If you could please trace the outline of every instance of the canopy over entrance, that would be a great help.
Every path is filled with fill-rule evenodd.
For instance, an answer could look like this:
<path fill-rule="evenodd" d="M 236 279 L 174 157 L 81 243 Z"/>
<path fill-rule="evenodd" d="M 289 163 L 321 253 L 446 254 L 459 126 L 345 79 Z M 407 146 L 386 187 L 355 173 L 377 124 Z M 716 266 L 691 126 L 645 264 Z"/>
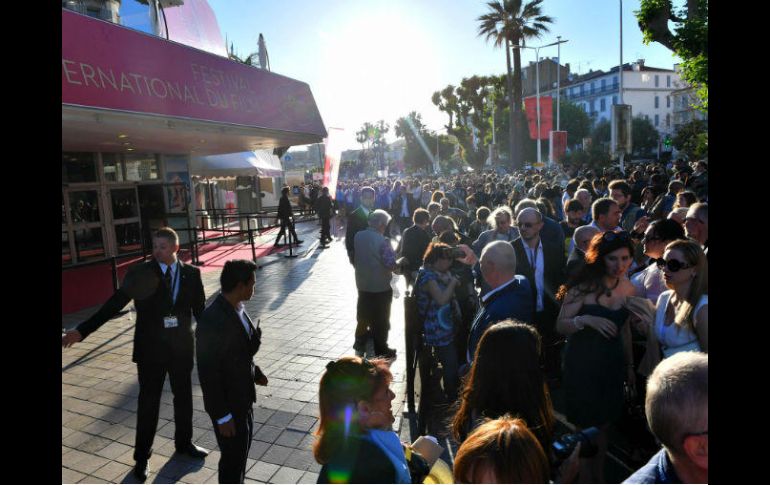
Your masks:
<path fill-rule="evenodd" d="M 225 178 L 242 176 L 281 177 L 283 172 L 279 158 L 269 150 L 252 151 L 200 157 L 193 157 L 191 161 L 191 173 L 198 176 L 212 178 Z"/>

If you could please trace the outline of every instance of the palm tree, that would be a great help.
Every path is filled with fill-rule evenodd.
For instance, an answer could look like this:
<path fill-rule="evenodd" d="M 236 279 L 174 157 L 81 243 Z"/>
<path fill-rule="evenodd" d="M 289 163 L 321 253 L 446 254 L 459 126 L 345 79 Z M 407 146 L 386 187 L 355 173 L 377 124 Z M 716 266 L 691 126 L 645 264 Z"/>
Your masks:
<path fill-rule="evenodd" d="M 554 19 L 549 16 L 542 15 L 541 4 L 544 0 L 533 0 L 525 4 L 522 0 L 495 0 L 487 3 L 489 10 L 487 14 L 478 17 L 479 25 L 478 36 L 486 35 L 486 41 L 493 40 L 496 47 L 505 46 L 507 66 L 507 87 L 510 104 L 509 143 L 509 150 L 513 168 L 520 169 L 522 165 L 521 154 L 521 143 L 516 143 L 516 138 L 521 132 L 522 89 L 521 84 L 521 61 L 519 48 L 514 50 L 514 65 L 512 70 L 509 48 L 514 45 L 525 45 L 526 40 L 539 37 L 543 34 L 550 31 L 546 24 L 553 23 Z"/>

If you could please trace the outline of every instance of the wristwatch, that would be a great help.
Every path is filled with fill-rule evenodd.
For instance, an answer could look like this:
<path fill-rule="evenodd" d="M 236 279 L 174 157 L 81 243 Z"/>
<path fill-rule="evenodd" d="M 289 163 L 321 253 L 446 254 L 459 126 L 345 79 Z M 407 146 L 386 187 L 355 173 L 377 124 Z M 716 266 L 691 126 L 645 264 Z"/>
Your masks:
<path fill-rule="evenodd" d="M 584 328 L 584 323 L 580 323 L 578 319 L 578 316 L 574 316 L 576 317 L 573 317 L 573 324 L 577 330 L 583 330 Z"/>

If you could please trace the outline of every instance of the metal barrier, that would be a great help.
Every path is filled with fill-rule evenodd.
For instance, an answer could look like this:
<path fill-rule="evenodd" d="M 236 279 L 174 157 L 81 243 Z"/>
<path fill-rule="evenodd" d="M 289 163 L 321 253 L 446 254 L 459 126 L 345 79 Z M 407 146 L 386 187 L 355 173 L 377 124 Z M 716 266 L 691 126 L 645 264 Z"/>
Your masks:
<path fill-rule="evenodd" d="M 117 259 L 124 259 L 133 258 L 138 256 L 142 256 L 144 262 L 146 259 L 146 251 L 137 251 L 129 253 L 125 253 L 118 256 L 107 257 L 102 259 L 79 263 L 62 267 L 62 271 L 76 270 L 84 267 L 100 265 L 109 262 L 111 267 L 111 274 L 113 286 L 113 291 L 117 291 L 119 288 L 119 281 L 117 267 Z"/>

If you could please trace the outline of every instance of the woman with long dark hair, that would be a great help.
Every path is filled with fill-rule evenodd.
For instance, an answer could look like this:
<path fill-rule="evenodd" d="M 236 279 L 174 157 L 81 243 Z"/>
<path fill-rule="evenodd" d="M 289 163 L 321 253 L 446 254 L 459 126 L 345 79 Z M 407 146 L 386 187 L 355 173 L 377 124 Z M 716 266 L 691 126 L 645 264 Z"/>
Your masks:
<path fill-rule="evenodd" d="M 551 449 L 554 420 L 552 404 L 542 371 L 539 364 L 541 347 L 540 336 L 534 327 L 514 320 L 506 320 L 490 327 L 485 331 L 479 342 L 468 377 L 462 391 L 459 407 L 451 421 L 452 434 L 458 442 L 464 441 L 474 428 L 486 418 L 494 419 L 507 414 L 524 419 L 545 451 Z"/>
<path fill-rule="evenodd" d="M 633 388 L 635 380 L 630 326 L 627 322 L 630 313 L 625 307 L 626 297 L 635 295 L 635 289 L 626 276 L 633 259 L 634 247 L 629 234 L 623 231 L 609 231 L 594 236 L 585 257 L 586 263 L 570 282 L 562 287 L 558 296 L 563 302 L 557 322 L 557 331 L 567 337 L 563 362 L 563 385 L 565 396 L 567 419 L 579 428 L 599 427 L 600 431 L 597 441 L 599 451 L 594 458 L 581 461 L 581 481 L 592 483 L 603 483 L 604 460 L 607 449 L 607 426 L 621 416 L 624 402 L 624 379 Z"/>

